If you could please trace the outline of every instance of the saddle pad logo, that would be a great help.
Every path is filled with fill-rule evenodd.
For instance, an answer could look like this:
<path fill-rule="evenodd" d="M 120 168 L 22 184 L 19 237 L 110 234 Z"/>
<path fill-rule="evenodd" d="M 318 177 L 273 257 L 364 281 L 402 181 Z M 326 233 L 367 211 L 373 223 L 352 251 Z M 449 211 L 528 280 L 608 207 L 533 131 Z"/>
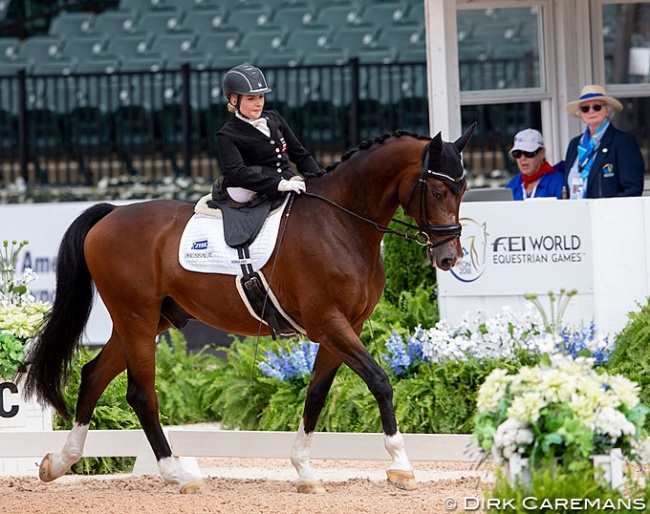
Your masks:
<path fill-rule="evenodd" d="M 194 241 L 192 244 L 191 249 L 194 250 L 207 250 L 208 248 L 208 240 L 202 240 L 198 241 Z"/>

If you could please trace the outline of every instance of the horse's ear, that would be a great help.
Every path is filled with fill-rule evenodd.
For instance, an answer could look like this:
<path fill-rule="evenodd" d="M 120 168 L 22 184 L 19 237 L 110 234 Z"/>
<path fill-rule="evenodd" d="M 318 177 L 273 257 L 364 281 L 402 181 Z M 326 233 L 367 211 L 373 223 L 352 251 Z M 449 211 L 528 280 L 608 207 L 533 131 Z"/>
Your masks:
<path fill-rule="evenodd" d="M 442 152 L 443 145 L 442 134 L 440 131 L 430 142 L 429 154 L 435 156 L 439 156 Z"/>
<path fill-rule="evenodd" d="M 466 146 L 473 134 L 477 125 L 477 122 L 474 122 L 465 132 L 462 136 L 457 139 L 454 143 L 459 152 L 462 152 Z"/>

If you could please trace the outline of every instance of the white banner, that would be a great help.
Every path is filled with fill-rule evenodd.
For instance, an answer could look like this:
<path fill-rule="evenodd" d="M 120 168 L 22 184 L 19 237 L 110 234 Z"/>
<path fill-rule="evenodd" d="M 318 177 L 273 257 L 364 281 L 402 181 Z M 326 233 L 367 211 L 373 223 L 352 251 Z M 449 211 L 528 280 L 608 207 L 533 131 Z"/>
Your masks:
<path fill-rule="evenodd" d="M 0 242 L 8 240 L 10 246 L 13 239 L 18 242 L 25 240 L 30 242 L 20 253 L 16 268 L 16 277 L 21 276 L 27 268 L 32 268 L 39 278 L 28 285 L 31 294 L 41 301 L 53 301 L 55 290 L 55 281 L 56 259 L 61 238 L 74 219 L 89 207 L 101 202 L 69 202 L 71 203 L 31 204 L 13 204 L 0 206 Z M 84 342 L 95 344 L 105 344 L 111 332 L 110 318 L 100 298 L 96 296 L 94 306 L 85 333 Z M 121 201 L 109 202 L 117 205 L 129 203 Z"/>
<path fill-rule="evenodd" d="M 507 295 L 527 293 L 546 294 L 550 291 L 558 292 L 562 289 L 576 289 L 581 293 L 593 293 L 593 246 L 592 242 L 589 205 L 585 202 L 563 202 L 552 199 L 522 202 L 462 203 L 460 212 L 463 229 L 461 239 L 464 255 L 462 263 L 447 273 L 438 273 L 437 278 L 441 296 L 482 296 Z"/>

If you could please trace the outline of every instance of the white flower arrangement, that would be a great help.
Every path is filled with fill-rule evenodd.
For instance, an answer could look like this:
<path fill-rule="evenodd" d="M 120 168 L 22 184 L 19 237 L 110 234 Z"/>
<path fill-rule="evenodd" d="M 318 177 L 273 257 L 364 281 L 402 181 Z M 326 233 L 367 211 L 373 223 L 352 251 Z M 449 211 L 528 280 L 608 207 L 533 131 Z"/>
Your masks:
<path fill-rule="evenodd" d="M 11 241 L 11 247 L 6 239 L 0 251 L 0 377 L 8 380 L 13 378 L 23 361 L 26 345 L 37 333 L 45 317 L 51 309 L 50 303 L 37 301 L 28 291 L 27 285 L 38 278 L 31 268 L 26 268 L 21 276 L 15 278 L 16 266 L 18 255 L 29 241 Z"/>
<path fill-rule="evenodd" d="M 591 455 L 607 453 L 614 448 L 619 448 L 627 459 L 638 460 L 638 449 L 645 436 L 642 428 L 649 408 L 639 402 L 639 385 L 623 376 L 597 372 L 593 367 L 594 359 L 581 357 L 575 358 L 558 353 L 544 356 L 541 363 L 532 367 L 522 367 L 518 373 L 510 374 L 501 368 L 493 370 L 478 391 L 474 434 L 482 450 L 497 462 L 502 464 L 516 454 L 530 460 L 531 465 L 562 457 L 572 470 L 584 467 Z"/>

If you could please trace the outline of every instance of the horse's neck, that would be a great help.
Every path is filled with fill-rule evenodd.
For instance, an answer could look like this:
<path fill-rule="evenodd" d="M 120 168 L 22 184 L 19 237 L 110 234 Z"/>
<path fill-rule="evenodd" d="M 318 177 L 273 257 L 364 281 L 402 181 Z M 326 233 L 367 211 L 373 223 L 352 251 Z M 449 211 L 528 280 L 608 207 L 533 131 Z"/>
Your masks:
<path fill-rule="evenodd" d="M 382 156 L 387 152 L 382 152 L 383 148 L 379 148 L 371 155 L 364 159 L 352 159 L 343 163 L 334 171 L 325 185 L 325 193 L 327 197 L 356 214 L 379 224 L 386 225 L 390 222 L 399 205 L 398 189 L 400 181 L 400 171 L 398 166 L 392 164 L 393 160 Z"/>

